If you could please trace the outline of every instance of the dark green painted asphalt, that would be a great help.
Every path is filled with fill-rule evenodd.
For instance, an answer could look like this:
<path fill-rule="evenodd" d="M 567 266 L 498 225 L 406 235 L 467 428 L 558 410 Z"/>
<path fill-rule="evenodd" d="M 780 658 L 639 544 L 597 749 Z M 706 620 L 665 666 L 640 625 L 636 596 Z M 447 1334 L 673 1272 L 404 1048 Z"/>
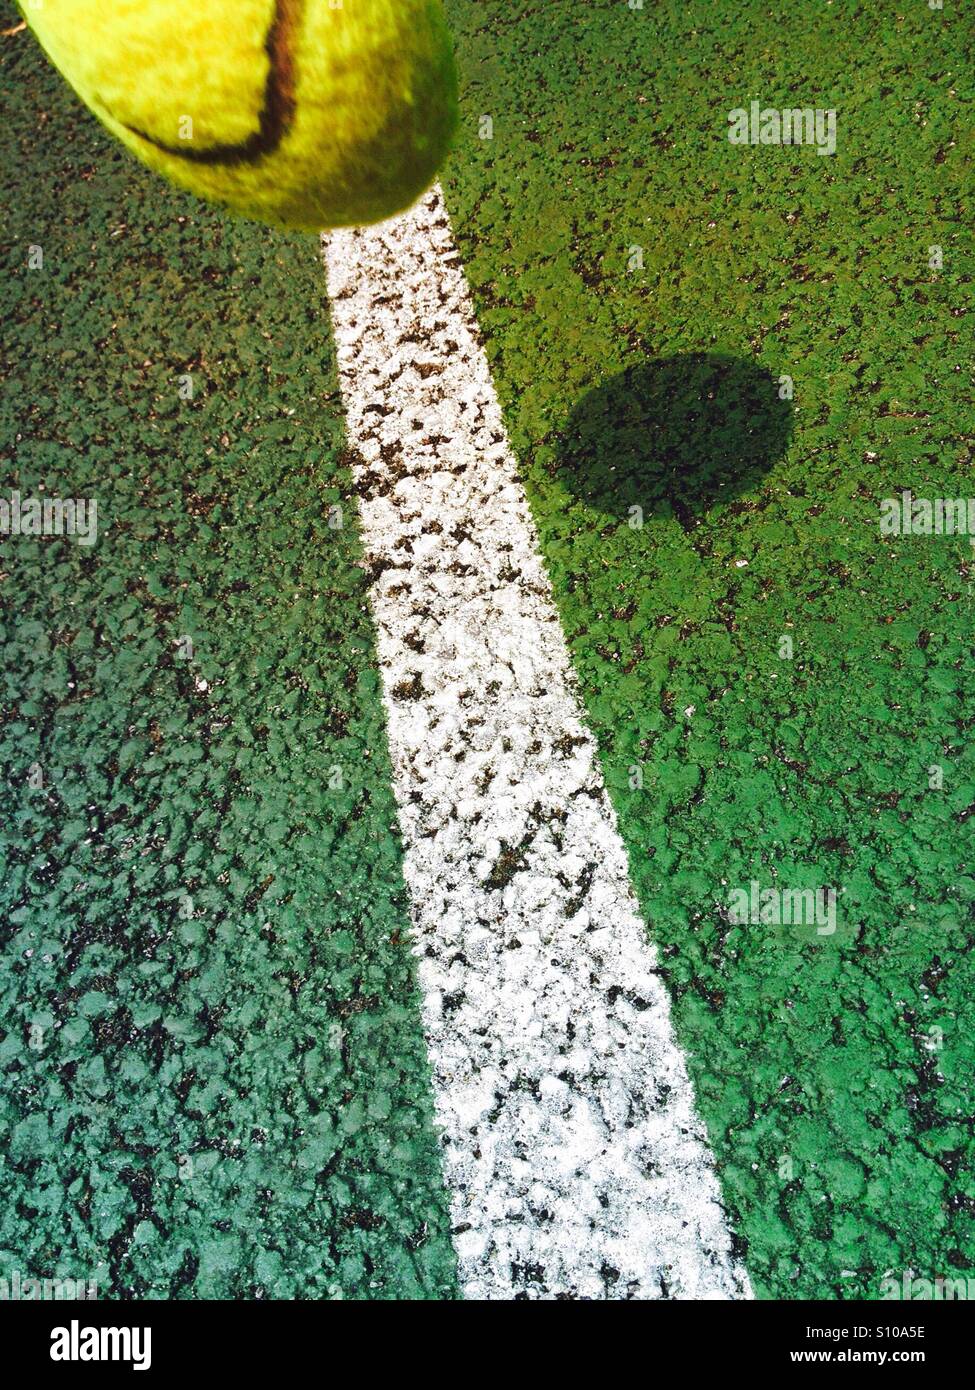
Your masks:
<path fill-rule="evenodd" d="M 879 501 L 910 487 L 919 497 L 972 496 L 972 29 L 958 7 L 680 3 L 488 4 L 448 0 L 464 77 L 462 141 L 444 184 L 475 301 L 652 934 L 657 941 L 732 1215 L 758 1292 L 786 1297 L 878 1296 L 885 1271 L 975 1275 L 973 863 L 975 558 L 967 538 L 880 539 Z M 730 891 L 755 879 L 764 886 L 842 886 L 836 935 L 728 922 Z M 767 107 L 837 108 L 837 151 L 739 146 L 727 142 L 728 112 L 758 98 Z M 794 401 L 779 401 L 780 375 L 794 377 Z M 944 270 L 929 269 L 930 246 L 943 247 Z M 943 790 L 928 789 L 933 765 L 943 768 Z M 780 637 L 792 636 L 793 659 L 780 659 Z"/>
<path fill-rule="evenodd" d="M 95 1278 L 104 1296 L 431 1297 L 454 1293 L 453 1265 L 411 966 L 383 721 L 343 446 L 318 245 L 229 221 L 160 183 L 111 143 L 23 35 L 0 41 L 6 117 L 1 200 L 9 209 L 3 244 L 3 491 L 98 499 L 100 537 L 92 549 L 67 539 L 9 539 L 0 544 L 3 662 L 0 764 L 4 866 L 0 889 L 0 1276 Z M 180 376 L 193 374 L 194 400 L 180 400 Z M 28 270 L 29 245 L 43 249 L 43 269 Z M 28 784 L 35 763 L 44 786 Z"/>

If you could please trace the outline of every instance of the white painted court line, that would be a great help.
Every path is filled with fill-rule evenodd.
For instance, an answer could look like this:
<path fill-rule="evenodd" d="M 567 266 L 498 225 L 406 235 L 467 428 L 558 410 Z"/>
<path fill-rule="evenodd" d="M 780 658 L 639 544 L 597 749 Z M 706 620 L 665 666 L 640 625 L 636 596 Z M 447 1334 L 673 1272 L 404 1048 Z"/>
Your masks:
<path fill-rule="evenodd" d="M 574 689 L 568 656 L 524 493 L 517 476 L 441 195 L 437 189 L 409 214 L 379 227 L 338 233 L 324 242 L 332 311 L 367 557 L 377 576 L 371 588 L 428 1041 L 462 1286 L 467 1297 L 751 1297 L 746 1274 L 736 1261 L 682 1055 L 673 1038 L 666 994 L 628 880 L 626 856 Z"/>

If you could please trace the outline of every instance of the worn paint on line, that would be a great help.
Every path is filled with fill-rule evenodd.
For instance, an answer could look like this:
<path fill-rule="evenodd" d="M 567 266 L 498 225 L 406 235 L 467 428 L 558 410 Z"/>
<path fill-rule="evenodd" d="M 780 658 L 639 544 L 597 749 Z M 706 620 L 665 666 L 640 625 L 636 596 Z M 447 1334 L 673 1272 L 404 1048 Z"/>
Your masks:
<path fill-rule="evenodd" d="M 324 242 L 334 325 L 378 639 L 427 1034 L 462 1283 L 468 1297 L 742 1297 L 750 1294 L 747 1276 L 733 1257 L 715 1176 L 655 960 L 629 884 L 626 857 L 573 684 L 568 655 L 438 189 L 406 216 L 376 228 L 337 233 Z"/>

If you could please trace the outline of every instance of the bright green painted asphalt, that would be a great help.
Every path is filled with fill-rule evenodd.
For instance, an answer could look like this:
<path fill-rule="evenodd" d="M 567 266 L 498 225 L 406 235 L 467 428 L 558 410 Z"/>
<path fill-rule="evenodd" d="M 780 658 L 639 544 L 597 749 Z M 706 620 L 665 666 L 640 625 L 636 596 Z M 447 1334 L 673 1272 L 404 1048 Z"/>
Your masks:
<path fill-rule="evenodd" d="M 972 1078 L 972 649 L 974 561 L 965 539 L 880 540 L 878 500 L 908 487 L 925 497 L 971 494 L 970 244 L 960 199 L 973 168 L 962 22 L 949 10 L 761 6 L 448 2 L 465 83 L 463 134 L 444 186 L 652 935 L 659 945 L 730 1210 L 760 1294 L 876 1297 L 885 1271 L 975 1275 Z M 23 36 L 0 43 L 9 114 L 1 193 L 5 204 L 3 487 L 100 498 L 99 545 L 18 540 L 1 546 L 3 619 L 0 1103 L 0 1271 L 97 1276 L 105 1291 L 157 1296 L 438 1296 L 455 1291 L 414 991 L 379 700 L 315 244 L 232 223 L 162 186 L 112 146 Z M 843 886 L 836 936 L 727 923 L 728 894 L 750 881 Z M 838 153 L 728 145 L 726 112 L 750 101 L 839 108 Z M 772 379 L 794 376 L 795 401 L 780 403 Z M 26 271 L 27 245 L 43 247 L 45 270 Z M 190 370 L 196 398 L 180 402 L 177 377 Z M 928 269 L 929 245 L 944 246 L 944 271 Z"/>
<path fill-rule="evenodd" d="M 971 214 L 961 215 L 973 173 L 970 29 L 958 10 L 867 5 L 663 4 L 632 11 L 620 0 L 554 5 L 447 0 L 465 75 L 463 137 L 445 186 L 475 302 L 630 855 L 635 884 L 657 941 L 732 1215 L 758 1293 L 786 1297 L 877 1296 L 884 1271 L 975 1275 L 973 865 L 975 558 L 966 538 L 879 538 L 879 500 L 908 487 L 922 497 L 972 495 Z M 835 936 L 727 922 L 729 891 L 755 878 L 765 887 L 843 886 Z M 730 145 L 727 114 L 756 98 L 765 106 L 838 108 L 838 152 Z M 781 403 L 772 380 L 793 375 L 795 400 Z M 928 766 L 944 767 L 944 790 L 928 790 Z M 927 267 L 932 244 L 943 245 L 943 273 Z M 629 506 L 644 507 L 644 529 L 629 527 Z M 793 636 L 793 660 L 779 659 L 780 636 Z M 643 271 L 627 270 L 634 246 L 643 246 Z M 481 115 L 493 117 L 493 139 L 481 140 Z M 638 764 L 644 789 L 629 789 Z"/>

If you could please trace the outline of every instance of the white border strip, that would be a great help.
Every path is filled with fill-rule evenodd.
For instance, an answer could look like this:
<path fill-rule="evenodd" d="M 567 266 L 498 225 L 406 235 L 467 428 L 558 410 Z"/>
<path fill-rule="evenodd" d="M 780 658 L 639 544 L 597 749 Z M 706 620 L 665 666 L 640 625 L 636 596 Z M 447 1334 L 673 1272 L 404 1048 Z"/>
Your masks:
<path fill-rule="evenodd" d="M 751 1296 L 746 1273 L 733 1258 L 715 1177 L 684 1061 L 672 1033 L 668 1002 L 628 879 L 626 855 L 574 688 L 569 659 L 526 499 L 511 454 L 441 194 L 436 188 L 410 214 L 375 228 L 335 233 L 324 242 L 333 320 L 367 558 L 376 576 L 371 588 L 428 1041 L 462 1288 L 468 1297 L 713 1298 Z"/>

